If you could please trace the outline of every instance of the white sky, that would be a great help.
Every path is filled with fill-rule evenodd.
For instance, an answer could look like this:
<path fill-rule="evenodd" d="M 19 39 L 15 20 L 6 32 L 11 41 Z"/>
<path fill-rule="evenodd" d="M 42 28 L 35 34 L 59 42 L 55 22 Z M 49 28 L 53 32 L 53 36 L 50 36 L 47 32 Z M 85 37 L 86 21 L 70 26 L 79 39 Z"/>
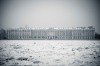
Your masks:
<path fill-rule="evenodd" d="M 99 18 L 100 13 L 98 8 L 100 8 L 98 4 L 97 0 L 11 0 L 13 1 L 9 0 L 10 1 L 5 0 L 5 2 L 3 2 L 1 7 L 1 11 L 0 15 L 1 13 L 0 20 L 1 18 L 0 26 L 3 28 L 13 28 L 24 27 L 26 25 L 30 27 L 74 27 L 87 26 L 85 27 L 92 25 L 96 28 L 96 32 L 100 33 L 99 29 L 100 21 L 99 23 L 100 16 Z"/>

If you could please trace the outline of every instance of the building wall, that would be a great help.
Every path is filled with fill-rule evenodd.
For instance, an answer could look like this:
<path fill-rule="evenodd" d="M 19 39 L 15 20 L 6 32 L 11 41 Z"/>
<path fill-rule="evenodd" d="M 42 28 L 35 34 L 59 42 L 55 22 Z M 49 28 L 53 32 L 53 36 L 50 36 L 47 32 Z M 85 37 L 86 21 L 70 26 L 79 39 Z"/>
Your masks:
<path fill-rule="evenodd" d="M 5 32 L 2 28 L 0 31 L 0 40 L 5 39 L 6 39 L 5 36 Z"/>
<path fill-rule="evenodd" d="M 9 40 L 94 40 L 95 38 L 95 32 L 94 28 L 89 29 L 91 28 L 85 29 L 57 29 L 51 28 L 53 29 L 49 28 L 51 29 L 11 29 L 3 31 L 0 30 L 0 39 L 4 39 L 5 38 Z M 3 33 L 4 32 L 6 33 Z"/>

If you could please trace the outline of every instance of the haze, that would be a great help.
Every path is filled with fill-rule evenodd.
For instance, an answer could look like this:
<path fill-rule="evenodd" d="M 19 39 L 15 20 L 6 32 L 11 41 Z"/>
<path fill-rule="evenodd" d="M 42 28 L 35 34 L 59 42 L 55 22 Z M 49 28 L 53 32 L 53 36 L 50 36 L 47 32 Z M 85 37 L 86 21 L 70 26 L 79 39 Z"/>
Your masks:
<path fill-rule="evenodd" d="M 1 0 L 0 3 L 1 4 L 0 9 L 0 28 L 4 28 L 5 29 L 10 28 L 14 28 L 25 27 L 25 25 L 26 25 L 31 28 L 34 27 L 78 27 L 82 26 L 84 27 L 91 26 L 91 25 L 95 27 L 96 28 L 96 32 L 99 33 L 100 33 L 99 27 L 100 23 L 100 16 L 99 18 L 100 12 L 100 1 L 98 0 Z"/>

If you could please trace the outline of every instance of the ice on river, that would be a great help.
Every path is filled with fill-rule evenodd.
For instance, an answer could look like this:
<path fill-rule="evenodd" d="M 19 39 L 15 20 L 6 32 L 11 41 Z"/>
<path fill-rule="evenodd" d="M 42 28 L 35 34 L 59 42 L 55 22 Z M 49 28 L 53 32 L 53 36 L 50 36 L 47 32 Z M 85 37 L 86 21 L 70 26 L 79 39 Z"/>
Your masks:
<path fill-rule="evenodd" d="M 100 66 L 100 41 L 93 41 L 87 40 L 89 41 L 83 40 L 85 41 L 79 40 L 60 40 L 62 41 L 54 40 L 56 41 L 52 40 L 1 40 L 0 43 L 0 66 L 26 66 L 24 65 L 29 66 Z"/>

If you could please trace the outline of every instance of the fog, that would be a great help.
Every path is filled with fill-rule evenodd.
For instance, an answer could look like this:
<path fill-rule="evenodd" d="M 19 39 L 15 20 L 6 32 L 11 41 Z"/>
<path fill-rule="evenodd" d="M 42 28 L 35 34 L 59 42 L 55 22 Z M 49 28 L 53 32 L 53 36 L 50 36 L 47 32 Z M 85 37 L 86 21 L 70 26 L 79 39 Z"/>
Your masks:
<path fill-rule="evenodd" d="M 100 33 L 99 27 L 100 23 L 100 1 L 98 0 L 0 0 L 0 28 L 4 28 L 5 29 L 10 28 L 14 28 L 25 27 L 26 24 L 29 28 L 36 27 L 81 27 L 79 26 L 87 27 L 92 25 L 93 26 L 96 28 L 96 32 L 99 33 Z"/>

